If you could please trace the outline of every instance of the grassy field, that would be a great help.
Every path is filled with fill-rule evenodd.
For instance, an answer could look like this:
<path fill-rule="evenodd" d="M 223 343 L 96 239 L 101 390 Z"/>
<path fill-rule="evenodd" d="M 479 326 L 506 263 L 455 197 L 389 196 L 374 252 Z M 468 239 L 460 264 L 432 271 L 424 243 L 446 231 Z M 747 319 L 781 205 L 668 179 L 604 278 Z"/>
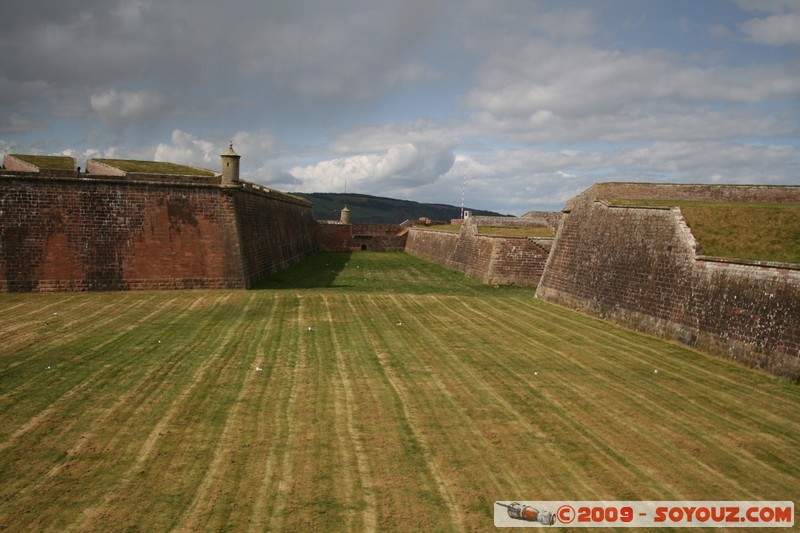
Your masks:
<path fill-rule="evenodd" d="M 632 332 L 535 300 L 531 290 L 487 287 L 406 255 L 365 253 L 320 254 L 251 291 L 201 291 L 0 295 L 0 530 L 93 531 L 241 530 L 350 531 L 491 530 L 494 500 L 800 500 L 800 388 L 728 362 Z"/>
<path fill-rule="evenodd" d="M 755 260 L 800 263 L 800 204 L 792 204 L 740 202 L 681 201 L 667 200 L 613 200 L 615 205 L 641 205 L 664 206 L 678 205 L 700 246 L 703 254 L 713 256 Z"/>

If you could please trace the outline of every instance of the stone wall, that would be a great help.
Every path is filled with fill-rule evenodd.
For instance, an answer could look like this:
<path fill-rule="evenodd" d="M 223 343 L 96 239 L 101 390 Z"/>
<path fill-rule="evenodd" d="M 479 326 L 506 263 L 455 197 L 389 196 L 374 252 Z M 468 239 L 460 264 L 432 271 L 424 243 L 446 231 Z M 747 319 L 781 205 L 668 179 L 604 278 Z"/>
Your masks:
<path fill-rule="evenodd" d="M 394 224 L 353 224 L 331 223 L 319 223 L 316 232 L 320 251 L 348 251 L 359 250 L 382 251 L 401 251 L 405 250 L 407 235 L 405 228 Z"/>
<path fill-rule="evenodd" d="M 320 251 L 325 252 L 335 252 L 352 250 L 353 246 L 352 241 L 352 228 L 350 225 L 334 223 L 318 223 L 316 230 L 318 246 Z"/>
<path fill-rule="evenodd" d="M 315 249 L 310 204 L 294 204 L 248 191 L 210 185 L 162 181 L 131 181 L 124 178 L 63 178 L 6 173 L 0 175 L 0 291 L 126 290 L 130 289 L 245 288 L 265 275 L 300 259 Z"/>
<path fill-rule="evenodd" d="M 547 227 L 555 231 L 562 216 L 561 212 L 532 212 L 520 217 L 499 217 L 479 216 L 469 217 L 466 221 L 467 224 L 471 224 L 479 226 L 521 227 Z"/>
<path fill-rule="evenodd" d="M 464 225 L 460 234 L 450 232 L 413 228 L 409 230 L 405 251 L 410 254 L 453 270 L 463 272 L 469 277 L 487 284 L 502 285 L 536 286 L 542 273 L 548 253 L 547 249 L 536 243 L 534 239 L 518 237 L 481 236 L 477 234 L 477 226 Z"/>
<path fill-rule="evenodd" d="M 238 235 L 241 249 L 245 280 L 248 287 L 274 273 L 284 269 L 300 261 L 318 249 L 316 238 L 316 227 L 310 202 L 273 191 L 256 189 L 252 190 L 236 188 L 224 190 L 232 195 Z"/>
<path fill-rule="evenodd" d="M 591 188 L 571 201 L 560 227 L 537 292 L 539 298 L 594 314 L 602 318 L 655 335 L 680 341 L 697 348 L 724 355 L 793 379 L 800 375 L 800 266 L 740 261 L 732 262 L 698 256 L 696 243 L 678 208 L 615 207 L 595 198 L 649 198 L 714 199 L 764 201 L 768 198 L 784 200 L 800 193 L 800 188 L 693 186 L 644 186 L 640 184 L 603 184 Z"/>

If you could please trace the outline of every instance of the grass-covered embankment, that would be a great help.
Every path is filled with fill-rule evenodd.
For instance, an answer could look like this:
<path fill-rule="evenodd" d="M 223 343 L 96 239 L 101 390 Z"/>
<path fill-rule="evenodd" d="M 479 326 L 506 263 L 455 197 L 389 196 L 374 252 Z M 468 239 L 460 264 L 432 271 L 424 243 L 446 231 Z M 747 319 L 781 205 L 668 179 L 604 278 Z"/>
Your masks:
<path fill-rule="evenodd" d="M 700 245 L 702 253 L 710 256 L 778 262 L 800 263 L 800 204 L 786 203 L 724 202 L 675 200 L 612 200 L 614 205 L 667 206 L 679 206 L 689 227 Z"/>

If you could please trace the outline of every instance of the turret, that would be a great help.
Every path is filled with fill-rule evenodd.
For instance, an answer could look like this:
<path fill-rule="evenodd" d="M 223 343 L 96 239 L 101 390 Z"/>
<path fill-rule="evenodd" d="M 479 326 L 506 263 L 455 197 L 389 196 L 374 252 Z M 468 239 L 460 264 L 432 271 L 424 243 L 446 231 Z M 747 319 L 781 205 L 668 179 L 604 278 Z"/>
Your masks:
<path fill-rule="evenodd" d="M 233 149 L 232 141 L 229 145 L 228 151 L 220 156 L 222 165 L 222 185 L 234 185 L 239 183 L 239 169 L 240 157 Z"/>
<path fill-rule="evenodd" d="M 346 206 L 342 209 L 341 213 L 340 222 L 343 224 L 350 224 L 350 211 Z"/>

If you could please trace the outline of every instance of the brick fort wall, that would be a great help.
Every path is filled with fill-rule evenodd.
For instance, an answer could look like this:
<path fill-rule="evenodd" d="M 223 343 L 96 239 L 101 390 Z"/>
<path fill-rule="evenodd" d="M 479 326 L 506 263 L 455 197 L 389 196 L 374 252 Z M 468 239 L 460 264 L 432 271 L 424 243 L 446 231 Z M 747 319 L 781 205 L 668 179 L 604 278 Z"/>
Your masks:
<path fill-rule="evenodd" d="M 300 261 L 318 249 L 316 238 L 316 227 L 310 202 L 260 188 L 249 190 L 241 189 L 225 189 L 232 196 L 246 283 L 248 287 L 274 273 L 284 269 Z"/>
<path fill-rule="evenodd" d="M 410 228 L 405 250 L 412 255 L 464 273 L 469 277 L 487 284 L 504 285 L 536 286 L 543 271 L 548 252 L 546 248 L 537 243 L 537 240 L 524 237 L 478 236 L 476 224 L 467 223 L 463 225 L 460 233 L 414 228 Z"/>
<path fill-rule="evenodd" d="M 800 376 L 800 265 L 795 265 L 723 260 L 698 256 L 696 243 L 678 208 L 615 207 L 601 198 L 722 199 L 732 201 L 800 201 L 800 187 L 654 186 L 638 184 L 601 184 L 587 190 L 568 204 L 568 213 L 563 219 L 536 294 L 538 298 L 568 306 L 641 331 L 674 340 L 794 379 Z"/>
<path fill-rule="evenodd" d="M 320 251 L 351 251 L 358 250 L 381 251 L 404 251 L 406 246 L 407 233 L 400 225 L 392 224 L 356 224 L 326 223 L 317 223 L 316 234 Z"/>
<path fill-rule="evenodd" d="M 0 177 L 0 291 L 59 291 L 204 288 L 245 288 L 265 275 L 300 259 L 314 249 L 310 205 L 291 204 L 249 191 L 228 189 L 206 184 L 89 177 L 61 178 L 6 174 Z"/>

